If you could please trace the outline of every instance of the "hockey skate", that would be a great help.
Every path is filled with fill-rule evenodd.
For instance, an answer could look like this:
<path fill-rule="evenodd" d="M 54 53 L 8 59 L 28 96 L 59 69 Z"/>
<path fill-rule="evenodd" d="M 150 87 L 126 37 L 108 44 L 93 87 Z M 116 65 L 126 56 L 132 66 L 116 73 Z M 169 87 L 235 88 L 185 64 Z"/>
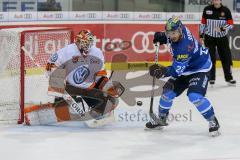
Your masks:
<path fill-rule="evenodd" d="M 231 79 L 231 80 L 226 81 L 229 86 L 236 86 L 236 80 Z"/>
<path fill-rule="evenodd" d="M 220 126 L 216 117 L 214 117 L 214 119 L 210 121 L 209 122 L 209 132 L 212 137 L 215 137 L 220 135 L 220 134 L 219 130 Z"/>
<path fill-rule="evenodd" d="M 213 87 L 215 83 L 215 80 L 209 80 L 209 83 L 211 87 Z"/>
<path fill-rule="evenodd" d="M 145 126 L 146 126 L 146 130 L 159 130 L 163 129 L 163 127 L 168 125 L 167 120 L 167 116 L 163 117 L 159 117 L 158 119 L 153 119 L 151 118 L 149 122 L 147 122 Z"/>

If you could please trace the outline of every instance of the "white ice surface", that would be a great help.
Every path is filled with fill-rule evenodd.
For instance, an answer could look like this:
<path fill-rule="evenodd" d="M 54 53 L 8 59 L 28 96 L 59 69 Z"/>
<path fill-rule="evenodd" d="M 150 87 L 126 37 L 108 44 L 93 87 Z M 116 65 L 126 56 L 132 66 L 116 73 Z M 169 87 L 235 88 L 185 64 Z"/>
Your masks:
<path fill-rule="evenodd" d="M 224 81 L 221 70 L 218 70 L 218 74 L 216 84 L 214 88 L 209 87 L 207 96 L 214 107 L 221 126 L 221 136 L 213 138 L 208 135 L 208 124 L 201 116 L 193 105 L 189 103 L 185 93 L 180 97 L 175 100 L 171 112 L 170 125 L 161 131 L 145 131 L 144 126 L 148 117 L 146 117 L 149 106 L 150 98 L 144 99 L 138 99 L 144 101 L 142 106 L 129 107 L 121 100 L 120 106 L 115 113 L 116 122 L 104 128 L 92 129 L 86 128 L 82 123 L 76 122 L 61 123 L 56 125 L 42 126 L 24 126 L 20 125 L 0 126 L 0 160 L 94 160 L 98 159 L 103 160 L 189 160 L 240 160 L 240 95 L 240 85 L 236 87 L 228 87 Z M 240 84 L 239 70 L 234 70 L 234 76 Z M 158 102 L 158 98 L 155 98 L 155 107 Z"/>

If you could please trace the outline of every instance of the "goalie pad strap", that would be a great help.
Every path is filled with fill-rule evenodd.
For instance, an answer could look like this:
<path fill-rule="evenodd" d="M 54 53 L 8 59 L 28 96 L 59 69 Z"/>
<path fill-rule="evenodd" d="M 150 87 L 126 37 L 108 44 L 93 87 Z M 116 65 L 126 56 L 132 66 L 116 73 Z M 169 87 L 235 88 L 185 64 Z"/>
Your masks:
<path fill-rule="evenodd" d="M 44 109 L 53 108 L 53 107 L 52 103 L 48 103 L 46 104 L 35 105 L 27 106 L 24 108 L 24 113 L 29 113 L 35 111 L 39 111 L 37 110 Z"/>
<path fill-rule="evenodd" d="M 96 76 L 106 76 L 107 74 L 106 70 L 100 70 L 102 71 L 98 71 L 96 74 Z"/>

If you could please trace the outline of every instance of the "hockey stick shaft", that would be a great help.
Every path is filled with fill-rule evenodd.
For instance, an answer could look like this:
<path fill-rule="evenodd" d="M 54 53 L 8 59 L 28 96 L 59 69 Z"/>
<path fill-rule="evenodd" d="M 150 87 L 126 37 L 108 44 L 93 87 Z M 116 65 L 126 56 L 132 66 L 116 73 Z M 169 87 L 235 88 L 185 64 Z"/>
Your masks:
<path fill-rule="evenodd" d="M 153 76 L 152 87 L 151 94 L 150 107 L 149 112 L 150 116 L 153 120 L 157 119 L 157 117 L 153 112 L 153 108 L 154 94 L 155 84 L 156 78 L 157 77 Z M 158 62 L 158 57 L 159 47 L 159 43 L 158 43 L 154 46 L 156 46 L 155 54 L 155 58 L 154 61 L 155 59 L 155 64 L 159 63 Z"/>
<path fill-rule="evenodd" d="M 109 75 L 109 80 L 112 78 L 114 71 L 115 70 L 112 70 L 110 76 Z"/>

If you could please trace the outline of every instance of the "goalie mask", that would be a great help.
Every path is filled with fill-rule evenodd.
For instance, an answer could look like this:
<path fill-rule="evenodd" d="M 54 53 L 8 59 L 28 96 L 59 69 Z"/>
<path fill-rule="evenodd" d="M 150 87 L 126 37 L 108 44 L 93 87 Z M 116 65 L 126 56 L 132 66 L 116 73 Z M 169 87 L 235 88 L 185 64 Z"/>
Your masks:
<path fill-rule="evenodd" d="M 75 42 L 76 44 L 79 48 L 82 54 L 87 55 L 88 51 L 93 45 L 94 39 L 94 35 L 88 30 L 82 30 L 76 35 Z"/>
<path fill-rule="evenodd" d="M 169 19 L 168 20 L 166 24 L 165 29 L 167 34 L 167 38 L 168 36 L 171 40 L 171 41 L 175 42 L 179 41 L 182 35 L 182 23 L 179 19 L 178 17 L 174 17 Z"/>

